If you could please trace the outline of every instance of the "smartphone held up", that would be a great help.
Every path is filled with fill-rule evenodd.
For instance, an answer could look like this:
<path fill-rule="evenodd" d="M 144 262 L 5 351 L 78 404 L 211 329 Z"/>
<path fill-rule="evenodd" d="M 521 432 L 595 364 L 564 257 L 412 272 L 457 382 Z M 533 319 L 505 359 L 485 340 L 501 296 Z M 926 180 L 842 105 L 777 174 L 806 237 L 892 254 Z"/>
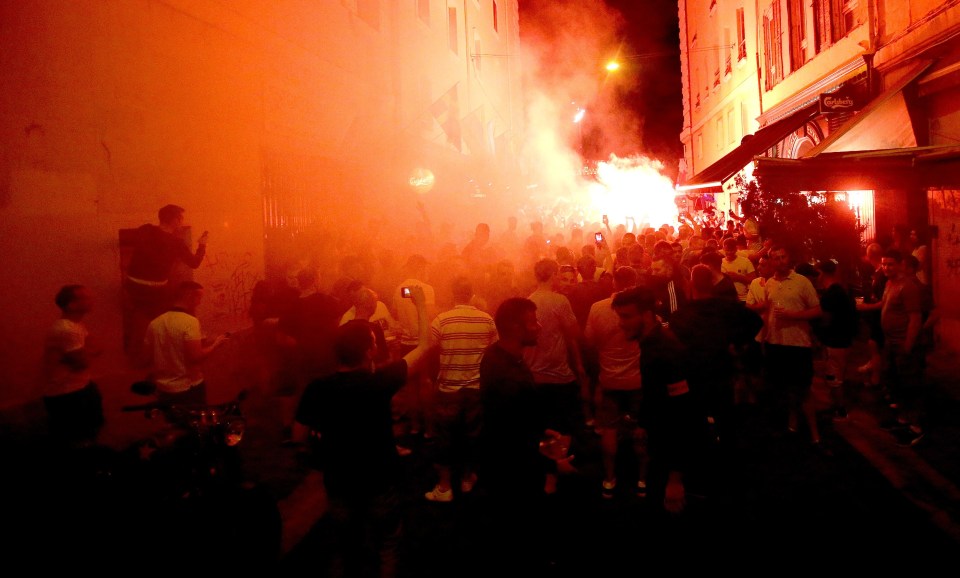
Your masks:
<path fill-rule="evenodd" d="M 411 291 L 410 287 L 402 287 L 401 290 L 401 297 L 404 298 L 411 298 Z"/>

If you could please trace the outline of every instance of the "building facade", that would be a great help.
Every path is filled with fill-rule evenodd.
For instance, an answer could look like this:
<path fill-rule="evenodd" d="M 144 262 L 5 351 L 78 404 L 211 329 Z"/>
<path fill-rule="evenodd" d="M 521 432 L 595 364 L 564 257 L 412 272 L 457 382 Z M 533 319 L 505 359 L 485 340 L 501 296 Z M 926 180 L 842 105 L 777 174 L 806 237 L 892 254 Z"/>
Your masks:
<path fill-rule="evenodd" d="M 948 297 L 960 288 L 960 255 L 948 235 L 958 230 L 955 171 L 960 140 L 960 2 L 927 0 L 679 0 L 685 117 L 682 135 L 687 171 L 684 190 L 717 192 L 717 204 L 737 205 L 734 177 L 746 170 L 759 177 L 763 185 L 844 195 L 867 228 L 865 239 L 888 243 L 893 225 L 903 224 L 922 233 L 932 250 L 933 284 L 942 317 L 939 330 L 942 340 L 953 348 L 960 347 L 959 310 Z"/>
<path fill-rule="evenodd" d="M 522 126 L 518 61 L 507 57 L 519 44 L 517 0 L 358 0 L 217 2 L 213 0 L 27 0 L 0 4 L 0 61 L 6 83 L 0 108 L 0 239 L 6 303 L 0 350 L 0 408 L 37 396 L 37 373 L 45 329 L 57 313 L 52 300 L 59 287 L 70 282 L 91 286 L 98 298 L 98 308 L 88 321 L 107 352 L 100 367 L 121 367 L 123 314 L 121 285 L 122 231 L 156 220 L 157 208 L 171 202 L 185 207 L 193 238 L 210 231 L 208 256 L 192 276 L 208 289 L 201 320 L 211 332 L 245 325 L 250 292 L 271 266 L 288 258 L 298 239 L 320 228 L 359 225 L 358 215 L 413 213 L 420 180 L 439 190 L 462 191 L 465 178 L 505 172 Z"/>

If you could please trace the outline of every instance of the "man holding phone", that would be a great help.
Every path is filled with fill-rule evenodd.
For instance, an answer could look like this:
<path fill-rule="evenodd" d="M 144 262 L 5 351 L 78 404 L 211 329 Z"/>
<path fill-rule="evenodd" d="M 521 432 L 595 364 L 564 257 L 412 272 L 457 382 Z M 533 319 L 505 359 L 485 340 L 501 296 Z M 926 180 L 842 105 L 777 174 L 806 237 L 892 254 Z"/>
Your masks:
<path fill-rule="evenodd" d="M 413 301 L 411 290 L 414 286 L 423 289 L 425 314 L 429 323 L 437 314 L 436 293 L 434 287 L 424 281 L 427 277 L 428 260 L 421 254 L 413 254 L 408 257 L 403 269 L 404 277 L 397 290 L 393 292 L 391 304 L 399 330 L 397 349 L 398 356 L 402 357 L 417 347 L 419 340 L 419 335 L 417 309 Z M 412 374 L 399 394 L 394 399 L 394 431 L 397 436 L 414 435 L 430 431 L 433 397 L 433 382 L 425 368 Z M 401 453 L 406 453 L 405 449 L 401 449 Z"/>
<path fill-rule="evenodd" d="M 198 269 L 205 255 L 208 237 L 207 230 L 199 237 L 196 251 L 192 251 L 184 240 L 184 208 L 169 203 L 158 211 L 159 226 L 145 223 L 135 231 L 133 251 L 123 281 L 126 296 L 132 309 L 131 329 L 126 341 L 128 353 L 135 354 L 143 339 L 147 324 L 152 320 L 169 309 L 174 299 L 174 292 L 170 286 L 170 276 L 176 262 L 181 262 L 191 269 Z"/>

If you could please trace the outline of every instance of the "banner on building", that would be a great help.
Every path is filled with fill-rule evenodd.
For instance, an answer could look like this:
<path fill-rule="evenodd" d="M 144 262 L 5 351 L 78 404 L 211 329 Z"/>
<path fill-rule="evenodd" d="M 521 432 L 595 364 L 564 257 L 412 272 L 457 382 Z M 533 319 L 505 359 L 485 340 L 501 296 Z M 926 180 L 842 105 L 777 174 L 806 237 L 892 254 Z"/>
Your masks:
<path fill-rule="evenodd" d="M 461 136 L 461 130 L 459 114 L 458 84 L 454 84 L 452 87 L 430 106 L 430 112 L 440 125 L 446 136 L 447 142 L 459 151 L 462 151 Z"/>
<path fill-rule="evenodd" d="M 462 124 L 463 137 L 465 142 L 469 149 L 470 154 L 475 155 L 480 155 L 486 153 L 485 149 L 483 131 L 483 106 L 479 107 L 464 118 Z"/>

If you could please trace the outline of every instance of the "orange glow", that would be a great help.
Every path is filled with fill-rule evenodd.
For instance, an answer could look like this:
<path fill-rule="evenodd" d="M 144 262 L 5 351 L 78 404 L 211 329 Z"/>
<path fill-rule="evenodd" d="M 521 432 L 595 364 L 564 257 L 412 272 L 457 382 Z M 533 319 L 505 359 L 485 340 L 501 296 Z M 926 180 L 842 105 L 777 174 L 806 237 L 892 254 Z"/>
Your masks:
<path fill-rule="evenodd" d="M 589 183 L 588 190 L 590 206 L 586 216 L 592 220 L 600 220 L 602 214 L 607 214 L 612 225 L 626 222 L 627 217 L 633 217 L 638 225 L 658 227 L 662 224 L 676 224 L 678 214 L 673 183 L 666 177 L 660 173 L 662 166 L 658 162 L 642 157 L 619 158 L 614 156 L 607 162 L 599 163 L 597 169 L 597 183 Z"/>
<path fill-rule="evenodd" d="M 415 168 L 409 179 L 410 186 L 419 194 L 424 194 L 428 192 L 433 188 L 435 181 L 434 175 L 429 169 L 419 168 Z"/>
<path fill-rule="evenodd" d="M 601 223 L 602 215 L 607 214 L 612 228 L 627 223 L 631 217 L 639 227 L 658 227 L 663 224 L 676 224 L 678 215 L 675 190 L 672 181 L 660 172 L 662 166 L 659 162 L 640 156 L 624 158 L 613 156 L 608 161 L 598 163 L 594 179 L 578 178 L 571 172 L 571 178 L 567 181 L 554 172 L 552 180 L 545 182 L 545 186 L 536 188 L 543 191 L 532 195 L 537 218 L 549 226 L 564 230 L 574 225 L 584 227 Z M 560 167 L 555 161 L 553 167 Z"/>
<path fill-rule="evenodd" d="M 613 72 L 619 69 L 621 65 L 617 62 L 615 61 L 611 61 L 607 63 L 605 67 L 607 71 Z"/>

